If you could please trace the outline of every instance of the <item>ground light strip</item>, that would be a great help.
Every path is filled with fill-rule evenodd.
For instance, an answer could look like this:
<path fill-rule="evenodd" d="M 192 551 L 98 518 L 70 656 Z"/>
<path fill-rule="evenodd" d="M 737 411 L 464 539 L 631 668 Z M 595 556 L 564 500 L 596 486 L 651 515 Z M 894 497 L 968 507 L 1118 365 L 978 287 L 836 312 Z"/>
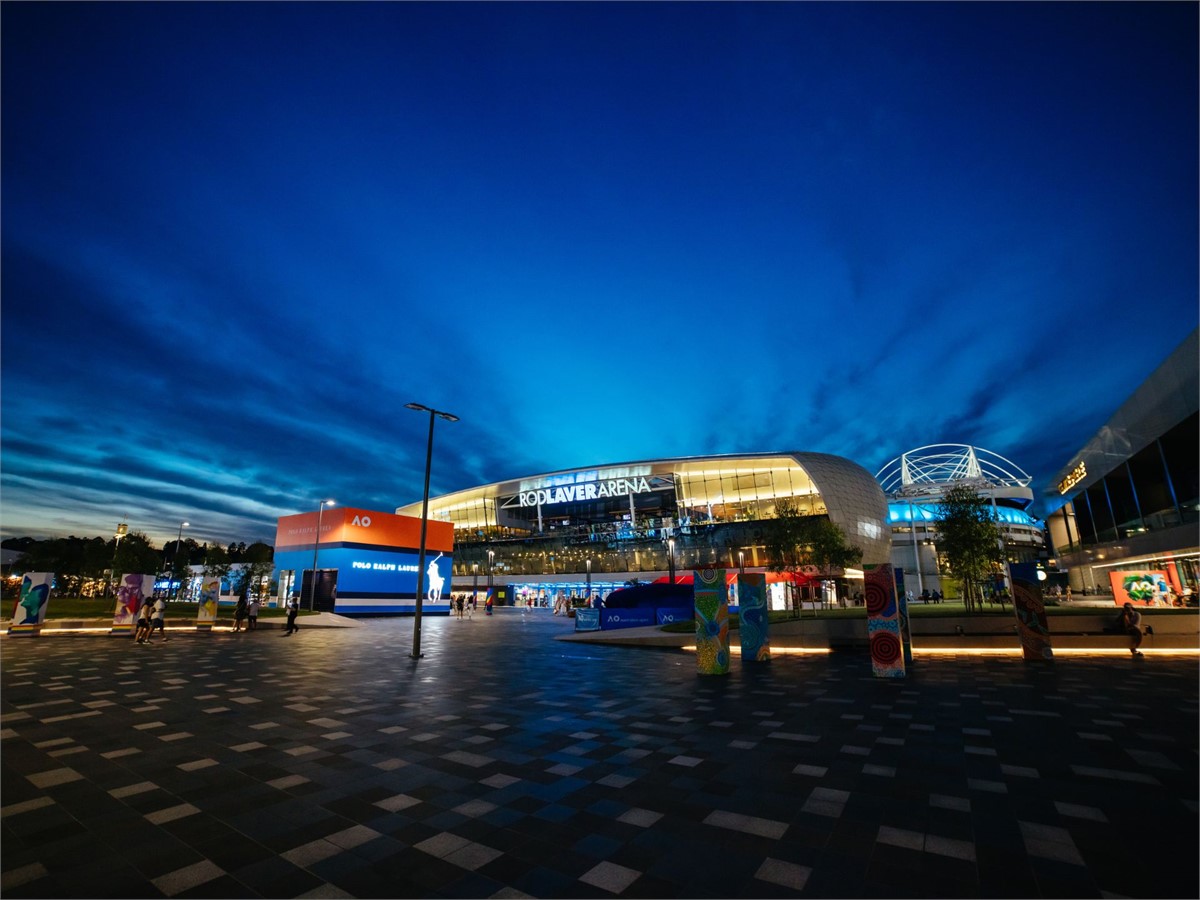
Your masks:
<path fill-rule="evenodd" d="M 1020 648 L 971 647 L 955 646 L 957 647 L 931 647 L 913 648 L 913 656 L 934 655 L 1021 656 L 1024 651 Z M 1118 656 L 1130 656 L 1128 649 L 1100 648 L 1053 648 L 1053 655 Z M 832 652 L 829 648 L 820 648 L 770 647 L 771 656 L 782 655 L 809 655 L 828 654 Z M 1200 648 L 1184 648 L 1182 649 L 1143 649 L 1143 654 L 1147 656 L 1177 656 L 1200 655 Z M 684 645 L 681 649 L 686 652 L 696 652 L 696 645 Z M 741 655 L 740 647 L 732 646 L 729 651 L 734 655 Z"/>
<path fill-rule="evenodd" d="M 119 631 L 114 631 L 109 627 L 66 627 L 44 628 L 36 633 L 42 636 L 47 636 L 63 634 L 110 634 L 132 636 L 132 631 L 127 631 L 128 626 L 121 626 Z M 172 632 L 183 633 L 197 631 L 193 626 L 174 626 Z M 219 626 L 211 628 L 211 631 L 233 631 L 232 626 Z M 0 636 L 14 636 L 6 631 L 0 631 Z M 33 632 L 22 632 L 28 635 Z"/>

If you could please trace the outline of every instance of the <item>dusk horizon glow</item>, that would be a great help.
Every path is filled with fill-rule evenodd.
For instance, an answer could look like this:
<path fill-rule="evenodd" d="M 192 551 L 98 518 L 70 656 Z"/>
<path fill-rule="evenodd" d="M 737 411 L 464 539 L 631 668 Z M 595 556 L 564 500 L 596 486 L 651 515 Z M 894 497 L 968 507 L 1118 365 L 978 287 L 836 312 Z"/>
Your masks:
<path fill-rule="evenodd" d="M 1052 478 L 1198 324 L 1198 8 L 1194 3 L 1029 3 L 4 4 L 2 12 L 2 326 L 0 333 L 0 536 L 110 536 L 120 520 L 159 543 L 174 541 L 181 521 L 197 542 L 272 541 L 277 517 L 315 511 L 320 500 L 385 512 L 421 500 L 429 419 L 409 402 L 453 413 L 435 426 L 430 496 L 533 474 L 661 458 L 802 450 L 840 455 L 873 472 L 906 450 L 935 443 L 966 443 L 998 453 L 1032 475 L 1039 516 Z"/>

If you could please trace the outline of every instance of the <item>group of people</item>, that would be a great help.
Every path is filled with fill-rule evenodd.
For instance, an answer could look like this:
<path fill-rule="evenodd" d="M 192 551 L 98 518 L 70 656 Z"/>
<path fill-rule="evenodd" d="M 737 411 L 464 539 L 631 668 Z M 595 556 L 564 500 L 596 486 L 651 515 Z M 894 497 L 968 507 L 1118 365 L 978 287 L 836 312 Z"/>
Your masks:
<path fill-rule="evenodd" d="M 165 634 L 165 617 L 166 601 L 162 597 L 152 602 L 148 601 L 141 605 L 135 625 L 134 636 L 136 642 L 140 644 L 154 643 L 150 636 L 157 630 L 163 643 L 169 640 Z M 259 599 L 240 596 L 235 607 L 233 632 L 256 630 L 260 604 Z M 298 606 L 294 598 L 288 602 L 288 617 L 287 634 L 299 629 L 295 622 Z"/>
<path fill-rule="evenodd" d="M 248 598 L 244 595 L 238 597 L 234 615 L 235 621 L 233 631 L 237 632 L 245 630 L 256 630 L 260 604 L 257 598 Z"/>
<path fill-rule="evenodd" d="M 169 640 L 165 635 L 165 600 L 161 598 L 154 602 L 145 602 L 140 607 L 135 627 L 134 636 L 137 643 L 142 644 L 153 643 L 151 636 L 156 629 L 159 633 L 161 641 L 165 642 Z"/>
<path fill-rule="evenodd" d="M 471 618 L 477 605 L 477 595 L 473 593 L 471 594 L 464 594 L 460 593 L 451 597 L 451 606 L 452 610 L 459 619 L 467 618 Z"/>

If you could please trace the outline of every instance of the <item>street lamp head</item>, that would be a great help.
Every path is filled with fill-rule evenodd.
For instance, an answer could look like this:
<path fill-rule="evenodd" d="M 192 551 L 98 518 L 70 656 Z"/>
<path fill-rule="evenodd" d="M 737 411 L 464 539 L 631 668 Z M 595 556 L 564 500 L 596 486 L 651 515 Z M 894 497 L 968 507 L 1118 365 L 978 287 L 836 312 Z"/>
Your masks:
<path fill-rule="evenodd" d="M 437 410 L 421 404 L 415 403 L 406 403 L 405 408 L 417 411 L 428 412 L 439 417 L 447 420 L 453 422 L 459 421 L 459 417 L 445 411 Z"/>
<path fill-rule="evenodd" d="M 181 523 L 181 528 L 185 528 L 190 526 L 190 522 L 185 521 Z"/>
<path fill-rule="evenodd" d="M 322 507 L 326 505 L 331 506 L 336 505 L 336 501 L 333 499 L 328 499 L 321 501 Z"/>

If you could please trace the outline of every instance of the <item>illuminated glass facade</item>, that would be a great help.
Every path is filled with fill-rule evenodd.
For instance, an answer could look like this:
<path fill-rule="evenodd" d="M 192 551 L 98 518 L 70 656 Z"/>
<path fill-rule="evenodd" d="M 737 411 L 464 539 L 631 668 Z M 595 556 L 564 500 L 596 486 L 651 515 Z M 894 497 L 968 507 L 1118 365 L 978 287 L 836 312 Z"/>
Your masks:
<path fill-rule="evenodd" d="M 883 563 L 889 558 L 886 499 L 869 472 L 849 460 L 826 454 L 796 452 L 677 458 L 617 464 L 534 475 L 430 498 L 429 518 L 454 524 L 457 575 L 478 574 L 491 564 L 526 575 L 580 573 L 590 564 L 594 572 L 641 572 L 709 565 L 768 565 L 762 531 L 754 524 L 775 517 L 778 502 L 786 499 L 802 516 L 825 516 L 841 527 L 849 542 L 863 549 L 865 563 Z M 398 514 L 420 516 L 420 502 L 398 508 Z"/>
<path fill-rule="evenodd" d="M 1111 419 L 1070 461 L 1047 488 L 1047 495 L 1056 498 L 1046 519 L 1059 564 L 1069 567 L 1073 590 L 1106 593 L 1109 588 L 1108 571 L 1129 565 L 1168 572 L 1175 591 L 1196 593 L 1200 566 L 1200 551 L 1197 524 L 1200 520 L 1200 367 L 1200 343 L 1195 330 L 1116 411 Z"/>

